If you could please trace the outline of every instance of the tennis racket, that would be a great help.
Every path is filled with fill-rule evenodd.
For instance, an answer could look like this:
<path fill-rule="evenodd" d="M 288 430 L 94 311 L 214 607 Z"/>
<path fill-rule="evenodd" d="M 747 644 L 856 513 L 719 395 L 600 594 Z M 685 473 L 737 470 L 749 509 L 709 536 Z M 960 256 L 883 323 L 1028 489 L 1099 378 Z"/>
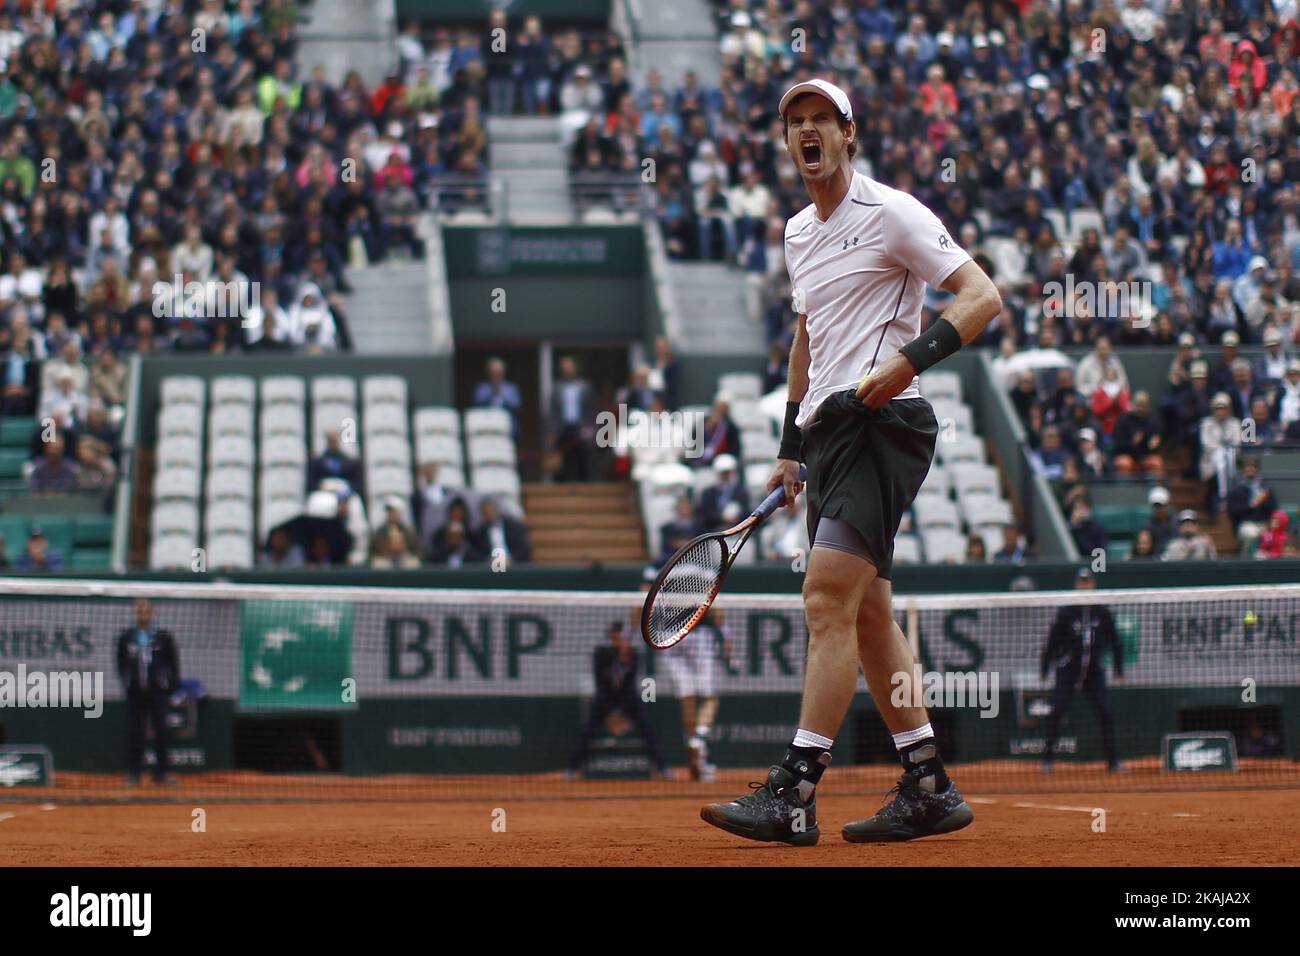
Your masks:
<path fill-rule="evenodd" d="M 647 594 L 641 615 L 641 634 L 650 648 L 661 649 L 672 647 L 686 637 L 703 619 L 722 587 L 731 566 L 750 535 L 772 514 L 786 503 L 784 486 L 779 486 L 745 519 L 731 528 L 698 536 L 674 553 L 660 571 Z M 800 464 L 798 480 L 802 483 L 806 480 L 806 467 Z"/>

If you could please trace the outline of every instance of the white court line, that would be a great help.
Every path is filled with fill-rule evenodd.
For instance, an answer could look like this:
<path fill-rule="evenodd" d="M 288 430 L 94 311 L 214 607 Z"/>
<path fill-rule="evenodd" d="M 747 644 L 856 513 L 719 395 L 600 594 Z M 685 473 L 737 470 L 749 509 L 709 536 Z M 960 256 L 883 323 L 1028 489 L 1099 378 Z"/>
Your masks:
<path fill-rule="evenodd" d="M 1017 802 L 1012 805 L 1017 808 L 1031 808 L 1057 811 L 1080 812 L 1091 813 L 1100 808 L 1062 805 L 1050 805 L 1025 802 Z"/>
<path fill-rule="evenodd" d="M 17 815 L 13 813 L 0 813 L 0 822 L 13 818 Z"/>
<path fill-rule="evenodd" d="M 1200 817 L 1200 814 L 1196 813 L 1178 812 L 1180 813 L 1173 813 L 1172 816 L 1179 818 L 1191 818 Z"/>
<path fill-rule="evenodd" d="M 965 797 L 967 803 L 985 805 L 995 805 L 998 801 L 989 798 Z"/>

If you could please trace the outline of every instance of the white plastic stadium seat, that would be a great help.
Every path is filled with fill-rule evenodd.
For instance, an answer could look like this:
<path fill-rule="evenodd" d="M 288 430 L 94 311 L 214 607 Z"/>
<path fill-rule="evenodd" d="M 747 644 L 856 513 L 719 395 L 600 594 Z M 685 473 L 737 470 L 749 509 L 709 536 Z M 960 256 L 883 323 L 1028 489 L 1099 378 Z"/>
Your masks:
<path fill-rule="evenodd" d="M 916 564 L 921 562 L 921 551 L 919 539 L 912 535 L 900 535 L 896 537 L 894 544 L 894 564 Z"/>
<path fill-rule="evenodd" d="M 649 479 L 652 493 L 661 494 L 669 493 L 676 494 L 693 489 L 695 479 L 692 469 L 680 464 L 664 464 L 653 467 Z"/>
<path fill-rule="evenodd" d="M 258 481 L 258 492 L 260 501 L 288 500 L 303 502 L 305 489 L 305 474 L 302 469 L 294 467 L 277 467 L 263 470 Z"/>
<path fill-rule="evenodd" d="M 157 538 L 151 543 L 149 561 L 151 569 L 158 570 L 173 568 L 191 568 L 194 558 L 194 549 L 197 545 L 197 537 L 185 534 L 174 534 Z"/>
<path fill-rule="evenodd" d="M 324 404 L 339 404 L 356 405 L 357 397 L 356 381 L 351 377 L 339 375 L 316 376 L 312 381 L 311 390 L 312 404 L 318 406 Z"/>
<path fill-rule="evenodd" d="M 160 437 L 163 438 L 174 435 L 202 436 L 202 413 L 198 405 L 182 404 L 173 404 L 163 408 L 159 415 L 158 423 Z"/>
<path fill-rule="evenodd" d="M 471 434 L 468 440 L 468 456 L 472 469 L 482 465 L 495 464 L 515 468 L 517 459 L 514 441 L 504 436 L 490 434 Z"/>
<path fill-rule="evenodd" d="M 959 462 L 948 466 L 957 495 L 963 496 L 975 493 L 986 493 L 996 496 L 1000 494 L 1000 482 L 997 469 L 989 465 L 966 462 Z"/>
<path fill-rule="evenodd" d="M 512 424 L 510 416 L 506 410 L 498 408 L 472 408 L 466 410 L 464 414 L 464 428 L 467 436 L 478 434 L 498 434 L 506 436 L 512 436 Z"/>
<path fill-rule="evenodd" d="M 209 418 L 209 434 L 211 443 L 215 444 L 220 440 L 230 436 L 249 437 L 253 436 L 253 412 L 251 406 L 227 404 L 214 407 Z"/>
<path fill-rule="evenodd" d="M 278 436 L 286 436 L 302 439 L 306 431 L 303 411 L 301 407 L 288 404 L 277 404 L 263 409 L 259 421 L 260 436 L 263 444 Z"/>
<path fill-rule="evenodd" d="M 169 375 L 162 379 L 160 390 L 161 403 L 165 407 L 184 405 L 203 406 L 205 399 L 205 384 L 203 379 L 198 376 L 188 375 Z"/>
<path fill-rule="evenodd" d="M 261 448 L 261 462 L 264 470 L 284 466 L 299 468 L 305 468 L 308 459 L 305 441 L 300 436 L 283 434 L 264 439 Z"/>
<path fill-rule="evenodd" d="M 156 458 L 158 467 L 164 470 L 171 468 L 198 468 L 202 460 L 200 442 L 197 437 L 181 434 L 166 435 L 158 442 Z"/>
<path fill-rule="evenodd" d="M 764 413 L 759 405 L 751 401 L 740 401 L 730 404 L 729 414 L 733 422 L 742 432 L 753 431 L 761 431 L 765 433 L 772 433 L 774 425 L 771 419 Z"/>
<path fill-rule="evenodd" d="M 406 496 L 413 491 L 413 480 L 409 468 L 397 466 L 370 467 L 366 474 L 366 487 L 372 501 L 377 501 L 385 495 L 394 494 Z"/>
<path fill-rule="evenodd" d="M 362 384 L 363 405 L 367 407 L 385 405 L 396 405 L 405 414 L 407 403 L 407 385 L 404 378 L 394 375 L 372 375 L 365 378 Z"/>
<path fill-rule="evenodd" d="M 191 468 L 170 468 L 158 471 L 155 475 L 153 489 L 155 501 L 180 500 L 195 501 L 199 495 L 200 477 L 198 467 Z"/>
<path fill-rule="evenodd" d="M 246 536 L 251 534 L 253 526 L 253 513 L 251 503 L 245 500 L 226 499 L 209 505 L 205 517 L 205 524 L 209 536 L 229 532 L 238 533 Z"/>
<path fill-rule="evenodd" d="M 730 404 L 745 400 L 756 401 L 762 396 L 762 377 L 756 373 L 736 372 L 721 375 L 718 380 L 718 397 L 724 397 Z"/>
<path fill-rule="evenodd" d="M 253 493 L 251 470 L 242 468 L 221 468 L 210 471 L 206 483 L 206 498 L 209 508 L 218 501 L 230 499 L 251 501 Z"/>
<path fill-rule="evenodd" d="M 918 497 L 912 504 L 918 528 L 922 530 L 938 527 L 945 527 L 956 530 L 961 526 L 957 505 L 949 500 L 932 496 Z"/>
<path fill-rule="evenodd" d="M 973 494 L 960 499 L 960 508 L 967 525 L 973 528 L 985 525 L 995 525 L 1000 526 L 1013 521 L 1013 512 L 1009 503 L 993 495 Z"/>
<path fill-rule="evenodd" d="M 363 418 L 363 428 L 366 441 L 371 441 L 374 437 L 388 435 L 405 439 L 407 435 L 407 421 L 405 409 L 394 404 L 383 403 L 365 406 Z"/>
<path fill-rule="evenodd" d="M 264 378 L 261 383 L 261 403 L 264 408 L 281 404 L 292 405 L 302 407 L 305 403 L 305 384 L 302 377 L 291 375 L 277 375 Z"/>
<path fill-rule="evenodd" d="M 173 501 L 160 504 L 154 508 L 151 517 L 151 529 L 154 539 L 171 534 L 184 534 L 196 539 L 199 528 L 199 510 L 193 502 Z"/>
<path fill-rule="evenodd" d="M 472 489 L 482 495 L 504 495 L 517 501 L 520 496 L 521 486 L 518 474 L 512 469 L 495 466 L 485 466 L 472 471 Z"/>
<path fill-rule="evenodd" d="M 445 434 L 422 434 L 416 438 L 416 462 L 421 465 L 431 461 L 446 465 L 462 468 L 464 460 L 459 440 Z"/>
<path fill-rule="evenodd" d="M 955 430 L 941 431 L 936 442 L 936 457 L 946 465 L 960 462 L 969 462 L 984 464 L 986 460 L 983 441 L 975 435 L 963 433 Z"/>
<path fill-rule="evenodd" d="M 922 395 L 932 402 L 937 401 L 951 401 L 960 403 L 962 399 L 961 377 L 958 373 L 945 370 L 930 370 L 921 375 L 920 387 Z"/>
<path fill-rule="evenodd" d="M 930 563 L 947 563 L 960 562 L 964 559 L 966 548 L 966 540 L 963 535 L 946 528 L 934 528 L 921 530 L 921 537 L 926 561 Z"/>
<path fill-rule="evenodd" d="M 255 459 L 255 447 L 250 437 L 231 435 L 210 443 L 208 461 L 210 468 L 238 467 L 251 472 Z"/>
<path fill-rule="evenodd" d="M 1071 241 L 1077 242 L 1081 240 L 1086 230 L 1095 228 L 1101 235 L 1105 234 L 1103 218 L 1100 212 L 1094 209 L 1086 208 L 1080 208 L 1072 211 L 1070 218 L 1068 237 Z"/>
<path fill-rule="evenodd" d="M 421 436 L 429 434 L 444 434 L 459 437 L 461 429 L 459 416 L 453 407 L 426 407 L 418 409 L 414 412 L 414 431 L 417 436 Z"/>
<path fill-rule="evenodd" d="M 206 563 L 208 568 L 249 568 L 253 566 L 254 560 L 253 543 L 250 534 L 224 533 L 219 535 L 209 536 L 206 540 Z"/>
<path fill-rule="evenodd" d="M 438 479 L 443 486 L 450 489 L 465 489 L 469 488 L 463 467 L 455 465 L 442 465 L 438 469 Z"/>
<path fill-rule="evenodd" d="M 939 427 L 939 437 L 943 438 L 944 434 L 955 430 L 958 433 L 969 434 L 973 432 L 973 414 L 969 406 L 959 402 L 935 400 L 931 402 Z"/>
<path fill-rule="evenodd" d="M 392 436 L 380 436 L 370 440 L 366 447 L 366 462 L 370 467 L 391 466 L 409 468 L 411 463 L 411 449 L 409 443 L 403 439 Z"/>
<path fill-rule="evenodd" d="M 256 398 L 256 382 L 251 376 L 221 375 L 213 378 L 211 384 L 211 400 L 214 409 L 226 405 L 254 406 Z"/>
<path fill-rule="evenodd" d="M 742 437 L 743 462 L 747 464 L 755 462 L 770 462 L 774 461 L 779 450 L 780 443 L 778 439 L 770 434 L 765 435 L 757 432 L 747 432 Z"/>
<path fill-rule="evenodd" d="M 935 464 L 931 468 L 918 492 L 917 497 L 930 496 L 946 499 L 950 497 L 951 487 L 949 474 L 942 466 Z"/>

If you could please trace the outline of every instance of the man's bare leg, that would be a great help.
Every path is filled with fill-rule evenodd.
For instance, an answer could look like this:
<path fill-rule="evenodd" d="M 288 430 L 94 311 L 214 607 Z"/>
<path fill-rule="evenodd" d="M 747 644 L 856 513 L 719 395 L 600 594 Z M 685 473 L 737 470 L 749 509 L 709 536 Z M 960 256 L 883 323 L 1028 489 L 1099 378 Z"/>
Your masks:
<path fill-rule="evenodd" d="M 876 568 L 862 557 L 835 548 L 813 547 L 803 591 L 809 637 L 806 669 L 799 728 L 825 738 L 834 738 L 852 701 L 858 679 L 859 661 L 857 630 L 857 609 L 876 578 Z"/>
<path fill-rule="evenodd" d="M 909 690 L 913 679 L 915 658 L 904 634 L 894 618 L 892 610 L 892 587 L 890 581 L 878 578 L 872 582 L 859 608 L 857 622 L 857 647 L 867 685 L 887 727 L 892 735 L 921 728 L 930 721 L 924 706 L 896 706 L 893 701 L 897 675 L 906 674 Z"/>

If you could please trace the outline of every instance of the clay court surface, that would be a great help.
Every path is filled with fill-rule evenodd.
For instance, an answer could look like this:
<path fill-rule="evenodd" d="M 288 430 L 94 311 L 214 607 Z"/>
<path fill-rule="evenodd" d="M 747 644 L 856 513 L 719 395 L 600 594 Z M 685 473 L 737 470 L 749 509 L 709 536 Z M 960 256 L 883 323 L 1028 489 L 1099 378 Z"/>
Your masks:
<path fill-rule="evenodd" d="M 31 802 L 0 802 L 0 859 L 10 866 L 198 865 L 203 866 L 467 865 L 472 866 L 894 866 L 898 865 L 1237 866 L 1297 865 L 1300 861 L 1300 792 L 1295 789 L 1141 790 L 1159 779 L 1142 771 L 1109 781 L 1104 789 L 1044 790 L 1041 782 L 1021 792 L 983 791 L 962 781 L 977 820 L 963 832 L 905 845 L 850 846 L 840 839 L 839 826 L 877 810 L 890 783 L 882 773 L 823 785 L 817 803 L 823 839 L 817 847 L 801 849 L 743 841 L 707 825 L 697 816 L 702 803 L 735 798 L 757 774 L 741 771 L 684 796 L 685 782 L 583 784 L 540 780 L 530 787 L 513 786 L 514 796 L 472 795 L 472 781 L 457 781 L 465 800 L 224 802 L 210 778 L 164 789 L 146 786 L 130 793 L 136 800 L 165 797 L 168 802 L 76 803 L 58 801 L 76 792 L 67 786 L 53 788 Z M 196 806 L 206 812 L 206 833 L 190 829 Z M 1095 809 L 1105 810 L 1105 832 L 1094 832 Z M 556 794 L 601 794 L 590 799 Z"/>

